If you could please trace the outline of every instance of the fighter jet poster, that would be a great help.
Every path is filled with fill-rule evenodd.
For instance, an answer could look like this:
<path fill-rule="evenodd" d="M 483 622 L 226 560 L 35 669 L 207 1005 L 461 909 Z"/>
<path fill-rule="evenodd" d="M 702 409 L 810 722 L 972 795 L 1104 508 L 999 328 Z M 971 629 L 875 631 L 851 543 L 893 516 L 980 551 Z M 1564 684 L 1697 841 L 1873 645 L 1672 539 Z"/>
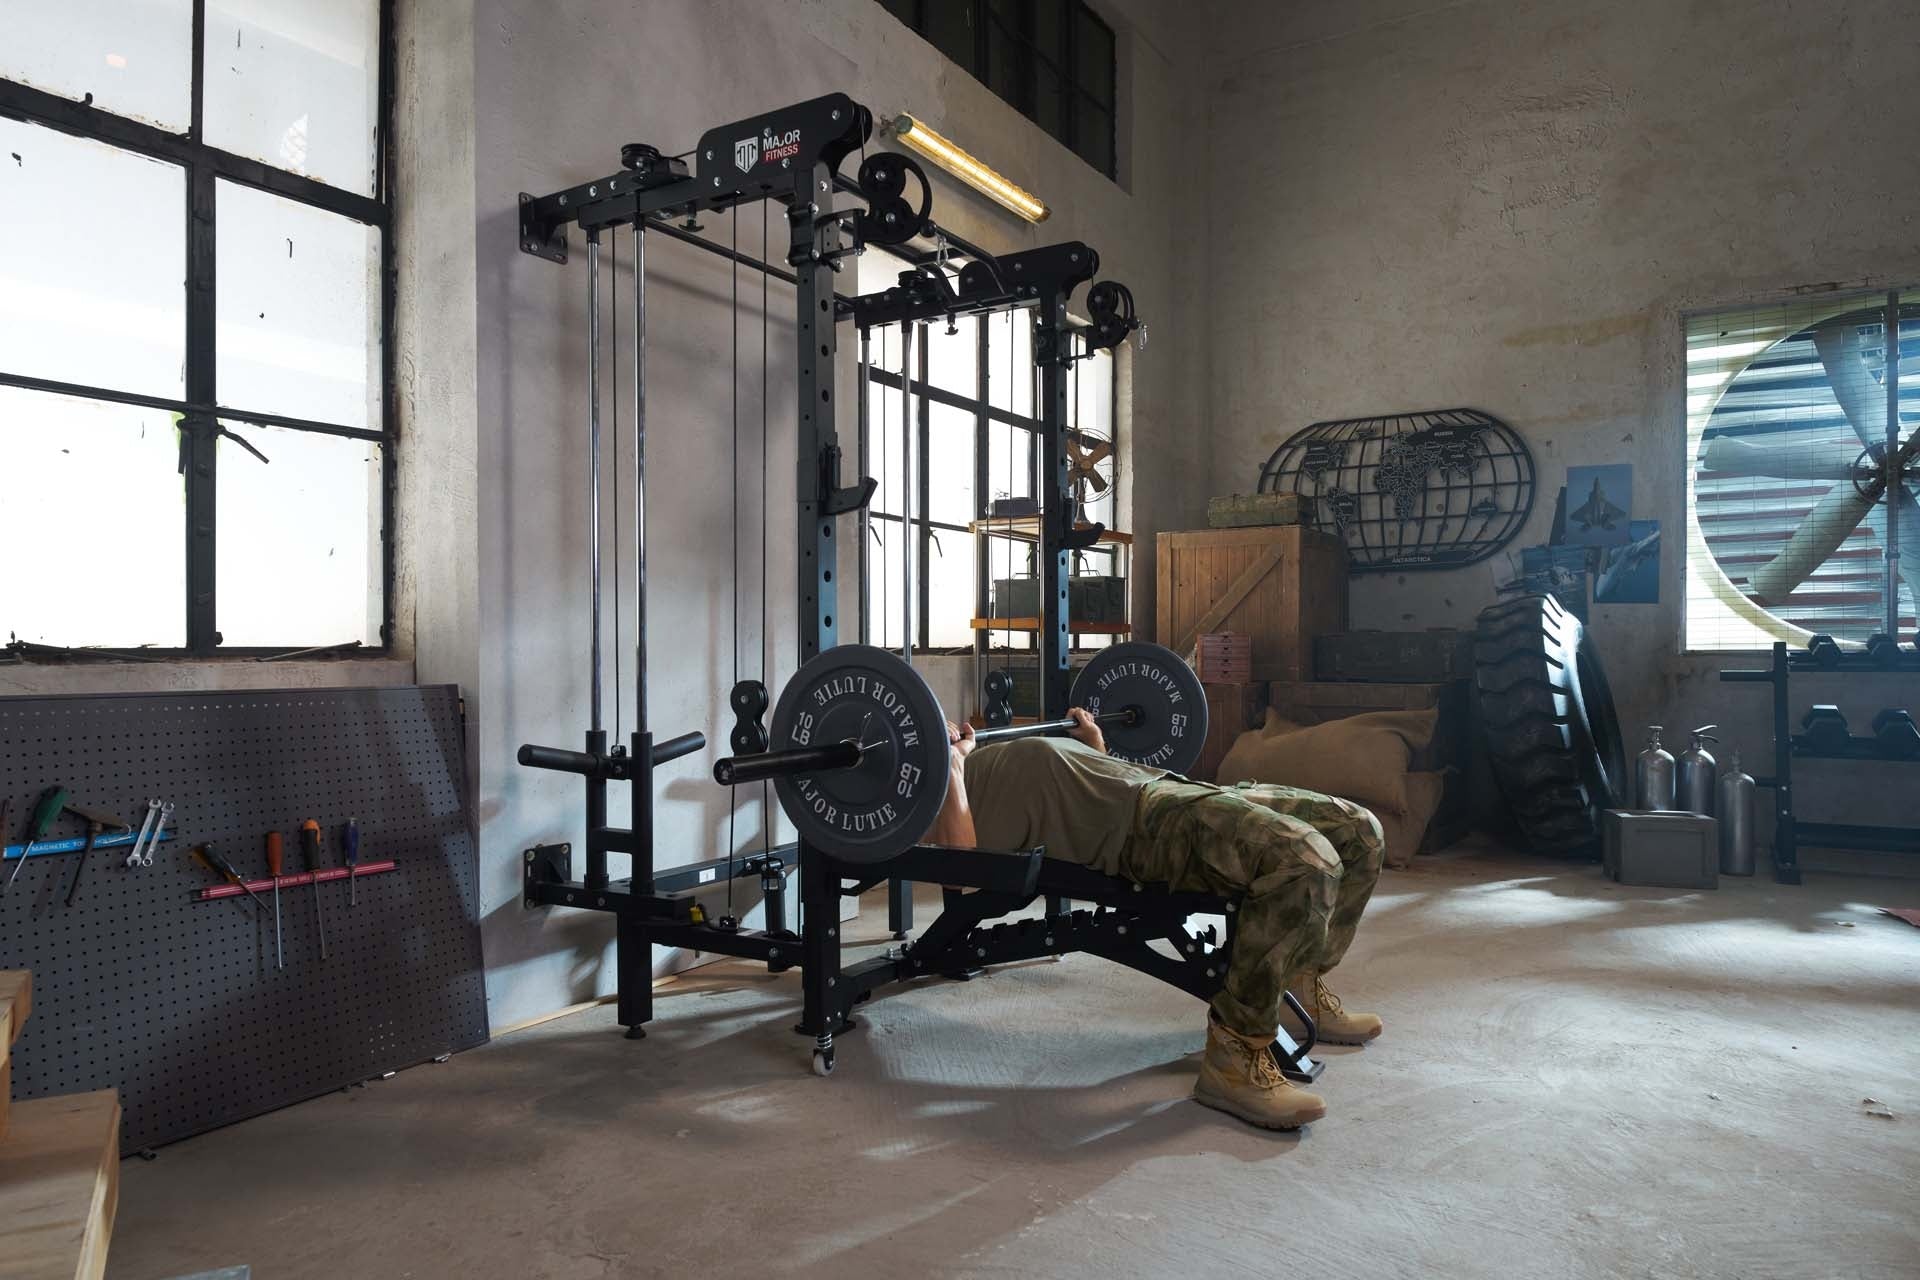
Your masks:
<path fill-rule="evenodd" d="M 1632 514 L 1632 464 L 1569 467 L 1567 474 L 1565 544 L 1575 546 L 1615 546 L 1629 543 Z"/>
<path fill-rule="evenodd" d="M 1660 547 L 1659 522 L 1650 520 L 1630 521 L 1630 540 L 1624 545 L 1604 549 L 1601 553 L 1601 567 L 1594 582 L 1593 599 L 1598 604 L 1653 604 L 1659 602 L 1659 575 Z"/>

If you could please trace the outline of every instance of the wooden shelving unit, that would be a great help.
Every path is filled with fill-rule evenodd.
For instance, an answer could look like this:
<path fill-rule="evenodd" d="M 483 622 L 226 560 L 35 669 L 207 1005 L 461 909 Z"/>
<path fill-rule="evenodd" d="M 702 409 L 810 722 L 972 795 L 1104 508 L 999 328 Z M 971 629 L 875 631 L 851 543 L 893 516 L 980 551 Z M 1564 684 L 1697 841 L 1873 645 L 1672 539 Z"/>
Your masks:
<path fill-rule="evenodd" d="M 1038 634 L 1044 620 L 1035 616 L 995 617 L 988 614 L 970 619 L 974 640 L 974 683 L 977 690 L 989 667 L 1001 665 L 1017 667 L 1038 659 L 1036 650 L 993 649 L 993 632 Z M 1042 541 L 1040 516 L 977 518 L 967 526 L 977 539 L 979 562 L 989 568 L 982 574 L 982 583 L 990 581 L 991 538 L 1038 547 Z M 1108 639 L 1130 637 L 1133 628 L 1130 620 L 1069 622 L 1069 652 L 1086 653 L 1103 646 Z M 1131 580 L 1131 554 L 1134 540 L 1132 534 L 1104 528 L 1092 547 L 1114 549 L 1114 573 Z M 1101 644 L 1082 648 L 1082 637 L 1101 637 Z M 979 604 L 989 610 L 989 593 L 983 584 Z M 1075 527 L 1084 532 L 1095 527 L 1083 522 Z M 1029 717 L 1016 717 L 1016 723 Z"/>
<path fill-rule="evenodd" d="M 1037 544 L 1040 539 L 1039 516 L 1034 516 L 977 519 L 968 523 L 969 531 L 980 536 L 997 536 Z M 1094 545 L 1101 546 L 1132 547 L 1133 534 L 1106 529 Z M 1075 527 L 1084 532 L 1092 527 L 1084 522 Z"/>
<path fill-rule="evenodd" d="M 1041 625 L 1041 619 L 1034 617 L 1008 618 L 975 617 L 970 621 L 974 631 L 1038 631 Z M 1083 622 L 1070 624 L 1070 633 L 1075 634 L 1098 635 L 1128 635 L 1132 629 L 1130 623 L 1111 623 Z"/>

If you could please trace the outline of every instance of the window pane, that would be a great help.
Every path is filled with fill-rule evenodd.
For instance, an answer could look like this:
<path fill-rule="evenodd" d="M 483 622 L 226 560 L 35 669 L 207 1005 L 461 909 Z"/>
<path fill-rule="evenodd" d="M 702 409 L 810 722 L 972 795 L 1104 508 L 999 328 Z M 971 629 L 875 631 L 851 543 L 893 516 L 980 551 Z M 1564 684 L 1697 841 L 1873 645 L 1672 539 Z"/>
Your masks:
<path fill-rule="evenodd" d="M 901 537 L 899 521 L 875 517 L 871 524 L 871 542 L 869 550 L 868 615 L 870 643 L 886 648 L 898 649 L 901 643 L 902 625 Z"/>
<path fill-rule="evenodd" d="M 1064 62 L 1065 47 L 1064 38 L 1065 34 L 1064 13 L 1068 0 L 1036 0 L 1031 6 L 1035 49 L 1041 57 L 1057 68 Z"/>
<path fill-rule="evenodd" d="M 0 368 L 12 373 L 175 398 L 184 398 L 185 306 L 185 170 L 100 143 L 0 117 L 0 196 L 7 233 L 0 241 Z"/>
<path fill-rule="evenodd" d="M 1032 340 L 1030 312 L 1022 309 L 984 318 L 989 334 L 989 402 L 994 407 L 1022 415 L 1031 415 L 1033 411 L 1034 373 L 1031 354 Z"/>
<path fill-rule="evenodd" d="M 1897 355 L 1903 438 L 1911 433 L 1920 399 L 1914 356 L 1920 349 L 1920 306 L 1903 299 L 1897 344 L 1888 344 L 1884 294 L 1802 298 L 1687 318 L 1689 505 L 1686 645 L 1692 649 L 1756 649 L 1776 640 L 1802 645 L 1811 633 L 1828 632 L 1845 646 L 1889 629 L 1885 550 L 1891 538 L 1901 552 L 1920 541 L 1920 507 L 1903 492 L 1890 525 L 1888 505 L 1866 503 L 1853 487 L 1862 459 L 1885 446 L 1888 424 L 1885 392 L 1890 348 Z M 1610 557 L 1596 600 L 1630 603 L 1656 594 L 1644 581 L 1637 587 L 1623 548 L 1618 565 Z M 1904 635 L 1915 628 L 1915 574 L 1902 578 L 1891 630 Z M 1662 533 L 1652 522 L 1634 520 L 1630 542 Z"/>
<path fill-rule="evenodd" d="M 217 624 L 224 646 L 314 646 L 356 641 L 378 645 L 383 581 L 381 534 L 382 453 L 378 443 L 309 432 L 228 422 L 223 425 L 269 459 L 265 464 L 230 439 L 220 439 L 217 456 Z"/>
<path fill-rule="evenodd" d="M 975 597 L 975 539 L 971 534 L 934 528 L 931 533 L 925 570 L 928 583 L 928 643 L 931 648 L 967 647 L 972 643 L 971 619 L 974 615 Z"/>
<path fill-rule="evenodd" d="M 208 0 L 203 64 L 205 140 L 215 146 L 361 194 L 372 194 L 375 166 L 378 78 L 378 7 L 374 0 Z"/>
<path fill-rule="evenodd" d="M 1065 87 L 1058 72 L 1044 62 L 1036 63 L 1034 76 L 1035 94 L 1033 120 L 1052 137 L 1064 142 L 1068 141 L 1066 130 Z"/>
<path fill-rule="evenodd" d="M 1111 352 L 1102 351 L 1076 361 L 1070 376 L 1068 402 L 1068 425 L 1111 436 L 1113 370 Z"/>
<path fill-rule="evenodd" d="M 976 319 L 969 318 L 957 321 L 950 335 L 945 324 L 937 321 L 927 326 L 925 332 L 928 344 L 928 379 L 934 386 L 973 398 L 977 396 L 977 366 L 978 360 Z"/>
<path fill-rule="evenodd" d="M 909 263 L 880 247 L 870 246 L 856 258 L 856 287 L 860 295 L 877 293 L 898 285 L 900 273 L 908 269 Z M 875 328 L 872 340 L 873 358 L 876 364 L 898 368 L 897 327 Z M 882 362 L 881 355 L 883 345 L 891 355 L 891 363 Z"/>
<path fill-rule="evenodd" d="M 989 451 L 988 491 L 989 497 L 1031 496 L 1034 491 L 1032 481 L 1033 458 L 1032 435 L 1027 430 L 991 420 L 988 425 Z"/>
<path fill-rule="evenodd" d="M 1092 95 L 1099 105 L 1110 109 L 1114 100 L 1114 34 L 1083 5 L 1076 5 L 1076 76 L 1079 88 Z"/>
<path fill-rule="evenodd" d="M 1094 168 L 1104 174 L 1111 175 L 1115 168 L 1112 116 L 1083 96 L 1079 100 L 1079 108 L 1075 124 L 1077 137 L 1074 146 L 1075 151 Z"/>
<path fill-rule="evenodd" d="M 5 536 L 0 538 L 0 631 L 32 643 L 127 648 L 143 645 L 182 647 L 185 643 L 185 548 L 184 485 L 178 470 L 178 434 L 173 413 L 0 387 L 0 476 L 4 481 Z"/>
<path fill-rule="evenodd" d="M 928 515 L 933 521 L 964 525 L 976 517 L 974 491 L 975 469 L 975 414 L 935 402 L 929 406 Z"/>
<path fill-rule="evenodd" d="M 78 101 L 90 100 L 99 108 L 183 134 L 191 122 L 192 0 L 0 0 L 0 76 Z"/>
<path fill-rule="evenodd" d="M 988 61 L 986 83 L 998 97 L 1019 109 L 1025 110 L 1021 63 L 1027 55 L 1026 46 L 1017 40 L 1020 29 L 1016 0 L 990 0 L 987 28 L 988 44 Z"/>
<path fill-rule="evenodd" d="M 357 427 L 380 426 L 379 231 L 351 219 L 225 181 L 218 184 L 216 211 L 217 265 L 217 385 L 220 404 Z"/>
<path fill-rule="evenodd" d="M 925 9 L 923 32 L 928 41 L 949 58 L 970 72 L 976 69 L 972 16 L 973 0 L 930 0 Z"/>
<path fill-rule="evenodd" d="M 865 475 L 875 478 L 879 482 L 871 505 L 872 512 L 899 515 L 901 511 L 901 486 L 904 458 L 901 431 L 901 390 L 871 382 L 868 386 L 869 404 L 869 433 Z"/>

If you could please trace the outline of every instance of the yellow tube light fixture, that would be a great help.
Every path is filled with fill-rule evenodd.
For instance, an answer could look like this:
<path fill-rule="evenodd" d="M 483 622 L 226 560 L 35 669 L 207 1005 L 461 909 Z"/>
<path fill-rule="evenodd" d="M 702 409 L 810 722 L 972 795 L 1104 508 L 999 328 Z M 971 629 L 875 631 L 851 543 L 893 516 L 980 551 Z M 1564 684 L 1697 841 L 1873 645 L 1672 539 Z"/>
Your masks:
<path fill-rule="evenodd" d="M 900 112 L 892 120 L 894 138 L 1014 213 L 1032 223 L 1042 222 L 1051 215 L 1047 205 L 908 113 Z"/>

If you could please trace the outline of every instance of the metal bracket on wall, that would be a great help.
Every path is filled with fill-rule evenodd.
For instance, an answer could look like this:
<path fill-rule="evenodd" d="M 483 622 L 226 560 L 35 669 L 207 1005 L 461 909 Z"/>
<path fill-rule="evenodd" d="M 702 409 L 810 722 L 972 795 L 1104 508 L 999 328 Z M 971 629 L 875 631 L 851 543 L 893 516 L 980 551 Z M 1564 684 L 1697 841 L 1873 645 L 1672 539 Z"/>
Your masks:
<path fill-rule="evenodd" d="M 543 220 L 536 215 L 535 197 L 529 192 L 519 192 L 519 238 L 521 251 L 562 264 L 568 261 L 568 251 L 565 222 Z"/>
<path fill-rule="evenodd" d="M 523 906 L 530 909 L 543 904 L 532 887 L 537 884 L 562 884 L 572 879 L 571 843 L 536 845 L 523 852 Z"/>

